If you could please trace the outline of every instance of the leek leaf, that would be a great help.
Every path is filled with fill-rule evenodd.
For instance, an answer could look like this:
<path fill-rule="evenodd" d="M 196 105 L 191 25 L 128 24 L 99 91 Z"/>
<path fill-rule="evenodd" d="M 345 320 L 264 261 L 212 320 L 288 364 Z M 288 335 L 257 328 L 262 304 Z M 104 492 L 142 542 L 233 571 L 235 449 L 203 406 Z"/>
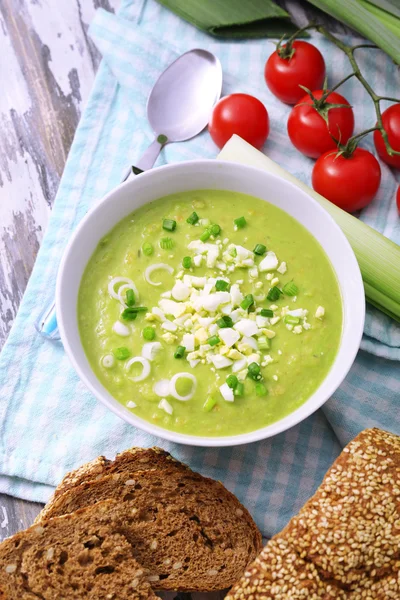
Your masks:
<path fill-rule="evenodd" d="M 367 0 L 368 2 L 389 13 L 396 17 L 400 18 L 400 4 L 398 0 Z"/>
<path fill-rule="evenodd" d="M 379 19 L 372 14 L 371 8 L 377 10 L 374 6 L 367 2 L 361 2 L 358 0 L 307 0 L 312 4 L 342 22 L 351 27 L 370 40 L 392 57 L 395 62 L 400 64 L 400 35 L 396 33 L 398 20 L 393 16 L 393 23 L 390 27 L 382 21 L 383 17 L 381 14 Z M 384 10 L 379 12 L 387 14 Z"/>
<path fill-rule="evenodd" d="M 157 0 L 163 5 L 197 27 L 217 37 L 228 38 L 258 38 L 267 37 L 280 39 L 284 34 L 292 34 L 299 28 L 291 22 L 289 14 L 272 0 Z"/>

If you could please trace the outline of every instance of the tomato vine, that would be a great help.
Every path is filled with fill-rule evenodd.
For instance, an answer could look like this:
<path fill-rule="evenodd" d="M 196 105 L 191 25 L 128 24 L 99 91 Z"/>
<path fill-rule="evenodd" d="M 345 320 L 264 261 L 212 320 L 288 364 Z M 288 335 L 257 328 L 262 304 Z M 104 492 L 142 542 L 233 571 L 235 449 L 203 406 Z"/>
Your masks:
<path fill-rule="evenodd" d="M 316 23 L 311 23 L 296 32 L 285 40 L 285 51 L 286 55 L 290 54 L 293 42 L 306 31 L 312 29 L 320 33 L 346 54 L 352 68 L 352 72 L 331 88 L 326 90 L 325 94 L 318 101 L 323 103 L 330 93 L 336 90 L 347 81 L 354 77 L 360 82 L 372 100 L 375 109 L 376 119 L 376 125 L 351 137 L 343 147 L 338 143 L 340 150 L 347 155 L 351 154 L 357 146 L 357 142 L 369 133 L 376 131 L 381 133 L 387 152 L 389 156 L 400 155 L 400 151 L 394 150 L 390 144 L 387 133 L 383 125 L 380 102 L 384 100 L 392 102 L 399 103 L 400 99 L 386 96 L 379 95 L 375 92 L 362 73 L 355 55 L 356 50 L 364 48 L 379 49 L 378 47 L 372 44 L 359 44 L 352 46 L 347 45 L 331 33 L 323 26 Z M 278 45 L 278 50 L 280 49 L 284 39 L 281 39 Z"/>

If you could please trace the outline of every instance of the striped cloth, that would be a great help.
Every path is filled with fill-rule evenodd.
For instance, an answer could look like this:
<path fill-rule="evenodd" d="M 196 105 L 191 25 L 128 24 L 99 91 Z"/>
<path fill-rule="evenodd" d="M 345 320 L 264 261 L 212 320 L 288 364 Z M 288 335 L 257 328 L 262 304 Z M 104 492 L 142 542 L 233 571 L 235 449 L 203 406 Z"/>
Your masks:
<path fill-rule="evenodd" d="M 151 0 L 124 1 L 118 16 L 99 10 L 89 32 L 104 57 L 87 108 L 78 128 L 61 183 L 48 229 L 16 321 L 0 359 L 0 491 L 30 500 L 45 501 L 65 472 L 101 454 L 111 455 L 133 445 L 159 445 L 204 474 L 219 479 L 245 503 L 265 535 L 270 536 L 280 529 L 314 491 L 343 446 L 363 428 L 375 425 L 400 434 L 399 383 L 400 328 L 381 314 L 369 310 L 363 348 L 346 380 L 322 409 L 296 427 L 271 439 L 245 446 L 221 449 L 205 449 L 175 445 L 153 437 L 126 424 L 96 401 L 80 382 L 72 369 L 60 343 L 51 343 L 36 333 L 34 324 L 44 306 L 52 300 L 58 264 L 70 233 L 91 205 L 118 184 L 128 165 L 140 156 L 151 140 L 151 132 L 145 118 L 146 98 L 159 73 L 179 54 L 194 47 L 204 47 L 216 53 L 221 60 L 224 71 L 224 94 L 239 91 L 255 94 L 268 106 L 272 122 L 271 133 L 265 148 L 269 156 L 299 178 L 308 181 L 312 162 L 298 153 L 288 142 L 285 125 L 289 109 L 270 94 L 263 81 L 263 64 L 274 48 L 272 41 L 220 42 L 195 29 Z M 400 244 L 400 228 L 394 202 L 395 181 L 390 171 L 383 165 L 383 181 L 376 200 L 361 217 Z M 382 52 L 365 51 L 361 64 L 374 86 L 384 95 L 395 96 L 396 67 Z M 158 164 L 216 156 L 216 149 L 206 132 L 186 143 L 168 145 Z M 372 110 L 357 82 L 349 81 L 342 90 L 355 108 L 357 129 L 364 128 L 374 120 Z M 332 84 L 348 72 L 345 56 L 322 38 L 316 37 L 314 41 L 323 52 Z"/>

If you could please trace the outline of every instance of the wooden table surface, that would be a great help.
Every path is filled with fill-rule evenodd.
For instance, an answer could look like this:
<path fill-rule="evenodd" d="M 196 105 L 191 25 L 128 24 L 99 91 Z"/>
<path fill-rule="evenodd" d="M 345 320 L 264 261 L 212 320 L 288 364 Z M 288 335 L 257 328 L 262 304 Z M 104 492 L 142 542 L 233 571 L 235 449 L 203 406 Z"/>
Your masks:
<path fill-rule="evenodd" d="M 0 71 L 3 87 L 0 96 L 0 349 L 7 338 L 35 261 L 78 121 L 84 109 L 100 60 L 100 56 L 87 34 L 88 26 L 98 6 L 114 12 L 118 7 L 120 0 L 0 0 L 0 46 L 1 50 Z M 39 504 L 19 500 L 0 494 L 0 540 L 30 525 L 41 508 Z M 334 32 L 346 32 L 345 28 L 305 2 L 293 0 L 280 0 L 279 4 L 286 7 L 301 26 L 316 16 Z"/>

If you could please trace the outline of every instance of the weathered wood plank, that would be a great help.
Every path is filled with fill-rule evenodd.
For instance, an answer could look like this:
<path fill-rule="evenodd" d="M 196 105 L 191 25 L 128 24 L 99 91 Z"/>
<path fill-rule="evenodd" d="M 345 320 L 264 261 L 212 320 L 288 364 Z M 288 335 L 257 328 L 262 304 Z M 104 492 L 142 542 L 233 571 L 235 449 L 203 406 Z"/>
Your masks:
<path fill-rule="evenodd" d="M 57 0 L 3 0 L 0 4 L 0 81 L 5 82 L 0 97 L 0 349 L 3 344 L 11 326 L 33 266 L 77 124 L 88 97 L 99 62 L 101 57 L 87 35 L 87 27 L 99 5 L 109 10 L 116 10 L 120 0 L 71 0 L 61 3 Z M 39 504 L 26 502 L 0 494 L 0 540 L 18 530 L 30 525 L 41 508 Z"/>
<path fill-rule="evenodd" d="M 61 3 L 56 0 L 3 0 L 0 4 L 0 44 L 2 55 L 0 70 L 1 81 L 5 82 L 0 100 L 0 347 L 7 336 L 33 266 L 77 124 L 91 88 L 100 57 L 87 35 L 87 28 L 97 7 L 102 6 L 108 10 L 115 9 L 120 0 L 77 0 Z"/>

